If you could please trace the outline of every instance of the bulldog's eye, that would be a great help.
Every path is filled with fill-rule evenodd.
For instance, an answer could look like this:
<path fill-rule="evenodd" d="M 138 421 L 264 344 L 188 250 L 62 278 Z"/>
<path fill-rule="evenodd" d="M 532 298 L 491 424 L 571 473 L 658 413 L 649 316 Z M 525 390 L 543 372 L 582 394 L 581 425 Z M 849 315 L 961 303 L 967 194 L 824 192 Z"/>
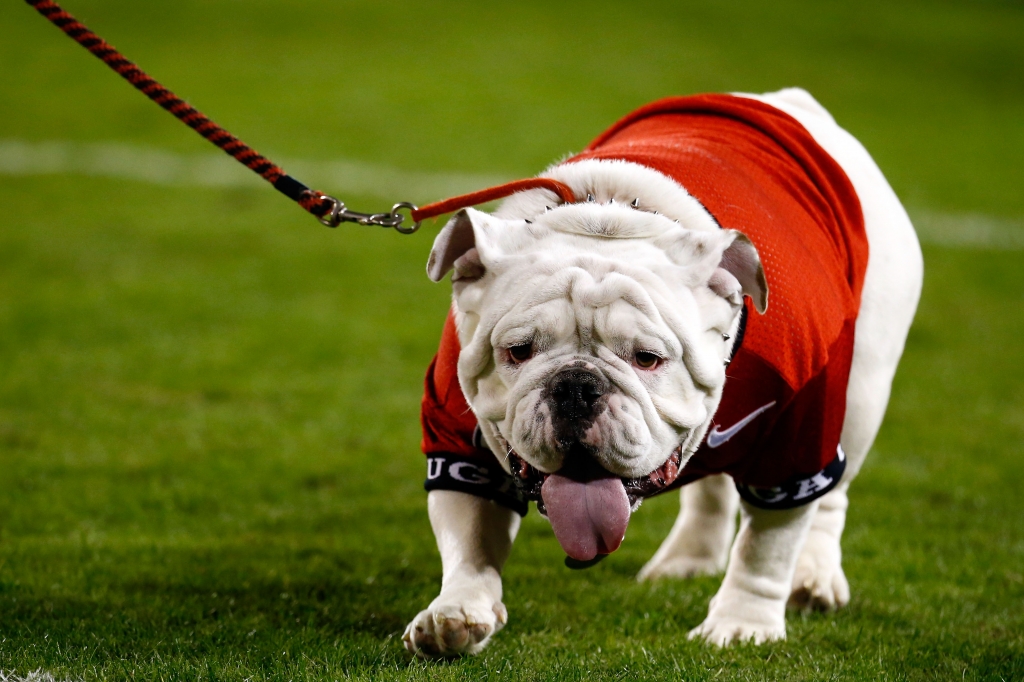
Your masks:
<path fill-rule="evenodd" d="M 645 351 L 639 351 L 634 355 L 634 360 L 637 366 L 643 369 L 653 369 L 658 365 L 661 359 L 659 356 L 653 353 Z"/>
<path fill-rule="evenodd" d="M 517 364 L 527 361 L 533 356 L 533 347 L 532 343 L 527 343 L 509 347 L 508 350 L 509 356 L 512 361 Z"/>

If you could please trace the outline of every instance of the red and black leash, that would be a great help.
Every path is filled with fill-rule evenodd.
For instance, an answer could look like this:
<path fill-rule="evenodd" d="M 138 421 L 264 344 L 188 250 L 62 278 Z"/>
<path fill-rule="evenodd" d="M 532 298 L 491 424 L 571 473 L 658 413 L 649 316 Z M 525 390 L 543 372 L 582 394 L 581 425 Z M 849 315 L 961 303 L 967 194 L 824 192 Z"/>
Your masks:
<path fill-rule="evenodd" d="M 417 230 L 421 221 L 460 209 L 504 197 L 523 190 L 541 188 L 551 191 L 564 203 L 575 202 L 574 192 L 566 185 L 550 178 L 528 178 L 419 207 L 407 202 L 396 203 L 388 213 L 367 214 L 349 210 L 340 200 L 308 187 L 224 129 L 148 75 L 114 48 L 51 0 L 25 0 L 29 4 L 66 34 L 88 50 L 148 97 L 212 143 L 268 181 L 278 190 L 329 227 L 335 227 L 343 221 L 392 228 L 406 235 Z M 409 209 L 414 225 L 402 227 L 404 209 Z"/>

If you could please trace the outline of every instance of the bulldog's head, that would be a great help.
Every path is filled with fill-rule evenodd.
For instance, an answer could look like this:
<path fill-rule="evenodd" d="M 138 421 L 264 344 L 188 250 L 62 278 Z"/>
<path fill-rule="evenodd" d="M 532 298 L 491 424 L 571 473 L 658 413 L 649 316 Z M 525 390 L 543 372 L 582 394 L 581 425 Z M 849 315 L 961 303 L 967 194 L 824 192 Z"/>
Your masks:
<path fill-rule="evenodd" d="M 698 446 L 718 406 L 725 380 L 725 368 L 746 294 L 761 313 L 767 304 L 767 289 L 759 257 L 751 242 L 736 230 L 688 228 L 664 216 L 640 210 L 627 203 L 587 202 L 556 207 L 530 220 L 501 218 L 470 209 L 457 213 L 438 235 L 428 261 L 428 275 L 437 282 L 453 269 L 454 310 L 462 350 L 458 364 L 459 382 L 488 445 L 507 470 L 515 457 L 547 475 L 541 490 L 544 506 L 562 547 L 574 559 L 587 560 L 619 547 L 632 509 L 622 480 L 646 476 L 675 456 L 680 468 Z"/>

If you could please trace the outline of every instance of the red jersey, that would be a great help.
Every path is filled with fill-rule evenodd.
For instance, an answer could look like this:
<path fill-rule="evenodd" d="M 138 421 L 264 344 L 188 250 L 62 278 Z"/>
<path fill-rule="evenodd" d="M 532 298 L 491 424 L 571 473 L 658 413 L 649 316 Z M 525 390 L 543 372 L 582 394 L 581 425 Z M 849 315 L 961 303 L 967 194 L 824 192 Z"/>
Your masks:
<path fill-rule="evenodd" d="M 611 127 L 568 163 L 586 159 L 624 160 L 651 168 L 675 180 L 703 205 L 722 227 L 740 230 L 752 240 L 761 258 L 770 294 L 766 314 L 756 314 L 747 301 L 743 338 L 737 341 L 720 405 L 707 436 L 671 488 L 713 473 L 730 473 L 745 499 L 761 506 L 794 506 L 814 500 L 837 483 L 845 463 L 839 443 L 844 417 L 856 319 L 869 254 L 859 200 L 844 171 L 794 118 L 762 102 L 726 94 L 662 99 L 633 112 Z M 438 354 L 428 372 L 422 413 L 424 453 L 438 463 L 426 487 L 446 487 L 443 462 L 468 461 L 485 473 L 480 477 L 498 480 L 503 473 L 492 456 L 473 436 L 476 423 L 455 377 L 459 343 L 449 315 Z M 480 486 L 468 483 L 456 488 L 475 493 Z M 522 509 L 522 500 L 510 505 Z"/>

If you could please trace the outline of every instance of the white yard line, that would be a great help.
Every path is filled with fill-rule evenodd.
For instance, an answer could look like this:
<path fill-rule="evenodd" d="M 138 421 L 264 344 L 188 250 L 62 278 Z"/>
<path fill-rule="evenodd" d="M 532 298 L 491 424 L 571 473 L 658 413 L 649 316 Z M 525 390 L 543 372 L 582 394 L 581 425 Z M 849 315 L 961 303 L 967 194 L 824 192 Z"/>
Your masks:
<path fill-rule="evenodd" d="M 76 175 L 109 177 L 163 185 L 218 187 L 255 187 L 264 182 L 226 155 L 213 153 L 197 154 L 178 154 L 149 147 L 116 143 L 83 143 L 60 141 L 28 142 L 17 140 L 0 140 L 0 175 L 17 176 L 48 175 Z M 282 166 L 295 177 L 321 190 L 352 196 L 371 196 L 390 201 L 407 200 L 423 202 L 460 194 L 500 183 L 510 178 L 494 175 L 413 171 L 350 160 L 319 161 L 280 159 Z M 946 247 L 1024 250 L 1024 219 L 1009 219 L 973 213 L 953 214 L 920 209 L 910 213 L 922 242 Z"/>
<path fill-rule="evenodd" d="M 922 242 L 932 244 L 957 248 L 985 248 L 1003 250 L 1024 250 L 1024 220 L 1003 218 L 977 213 L 951 214 L 922 209 L 910 211 L 913 223 Z"/>
<path fill-rule="evenodd" d="M 61 141 L 29 142 L 0 138 L 0 175 L 19 176 L 44 175 L 76 175 L 110 177 L 163 185 L 219 187 L 256 187 L 265 184 L 263 180 L 224 153 L 178 154 L 150 147 L 113 143 L 81 143 Z M 358 196 L 372 196 L 392 200 L 428 201 L 472 191 L 503 182 L 509 178 L 493 175 L 418 172 L 348 160 L 320 161 L 285 159 L 274 159 L 292 176 L 323 191 L 335 191 Z"/>

